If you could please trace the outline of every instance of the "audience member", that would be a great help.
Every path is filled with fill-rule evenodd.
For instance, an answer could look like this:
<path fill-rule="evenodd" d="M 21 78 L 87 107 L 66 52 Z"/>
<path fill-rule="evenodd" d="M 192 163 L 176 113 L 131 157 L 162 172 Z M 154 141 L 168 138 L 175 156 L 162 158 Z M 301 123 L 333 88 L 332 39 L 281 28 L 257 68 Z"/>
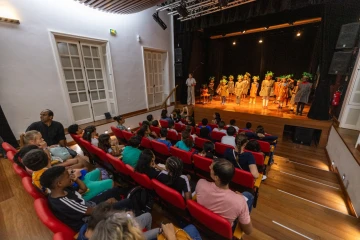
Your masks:
<path fill-rule="evenodd" d="M 172 120 L 168 115 L 168 113 L 166 109 L 163 109 L 161 112 L 161 120 L 166 120 L 167 121 Z"/>
<path fill-rule="evenodd" d="M 249 151 L 258 152 L 262 153 L 263 154 L 261 151 L 261 149 L 260 145 L 257 140 L 253 139 L 251 140 L 246 144 L 245 149 Z"/>
<path fill-rule="evenodd" d="M 84 131 L 82 138 L 86 141 L 87 141 L 93 145 L 97 147 L 98 147 L 98 142 L 99 144 L 97 137 L 96 127 L 94 126 L 89 126 L 85 128 Z"/>
<path fill-rule="evenodd" d="M 73 124 L 69 126 L 68 129 L 68 133 L 73 134 L 71 135 L 76 135 L 81 137 L 83 133 L 83 129 L 82 128 L 77 125 L 79 124 Z"/>
<path fill-rule="evenodd" d="M 109 134 L 101 134 L 98 139 L 99 142 L 98 147 L 104 151 L 104 152 L 109 153 L 114 156 L 119 156 L 122 148 L 125 146 L 121 145 L 118 145 L 117 142 L 112 140 Z"/>
<path fill-rule="evenodd" d="M 125 119 L 125 118 L 120 115 L 117 115 L 119 116 L 115 116 L 113 119 L 119 124 L 117 124 L 117 128 L 121 130 L 127 131 L 131 132 L 130 131 L 125 125 L 124 127 Z"/>
<path fill-rule="evenodd" d="M 204 143 L 202 152 L 199 153 L 199 155 L 200 155 L 207 158 L 212 159 L 216 158 L 216 156 L 214 154 L 215 147 L 213 142 L 209 141 L 208 141 Z"/>
<path fill-rule="evenodd" d="M 195 125 L 194 118 L 190 116 L 187 116 L 185 121 L 187 122 L 184 124 L 190 126 L 195 127 Z"/>
<path fill-rule="evenodd" d="M 173 113 L 171 115 L 172 120 L 177 123 L 177 122 L 181 121 L 181 114 L 180 109 L 174 109 Z"/>
<path fill-rule="evenodd" d="M 151 126 L 155 127 L 159 127 L 160 125 L 158 120 L 154 120 L 154 122 L 153 120 Z"/>
<path fill-rule="evenodd" d="M 122 160 L 125 164 L 129 164 L 131 166 L 135 168 L 137 163 L 139 159 L 140 153 L 141 155 L 141 150 L 139 150 L 140 142 L 139 138 L 135 136 L 134 136 L 129 139 L 128 144 L 124 149 L 122 155 Z"/>
<path fill-rule="evenodd" d="M 31 130 L 35 130 L 40 132 L 48 146 L 50 146 L 58 144 L 63 147 L 66 147 L 66 141 L 64 129 L 63 125 L 59 122 L 55 121 L 53 121 L 54 114 L 51 110 L 47 109 L 45 109 L 40 113 L 40 117 L 41 121 L 35 122 L 30 125 L 26 130 L 26 132 Z"/>
<path fill-rule="evenodd" d="M 23 160 L 22 160 L 26 153 L 27 153 L 32 150 L 37 149 L 39 149 L 38 146 L 34 145 L 28 145 L 23 147 L 14 155 L 13 159 L 16 164 L 25 170 L 30 174 L 32 173 L 32 171 L 26 168 L 24 164 L 23 165 Z"/>
<path fill-rule="evenodd" d="M 221 121 L 218 123 L 218 127 L 213 129 L 213 131 L 216 131 L 221 132 L 226 134 L 228 132 L 224 129 L 225 125 L 225 122 L 224 121 Z"/>
<path fill-rule="evenodd" d="M 221 120 L 220 114 L 217 112 L 215 112 L 213 116 L 213 118 L 212 123 L 217 124 L 219 124 Z"/>
<path fill-rule="evenodd" d="M 170 151 L 170 148 L 172 145 L 170 141 L 166 140 L 167 135 L 168 131 L 166 128 L 161 128 L 160 131 L 160 139 L 159 137 L 156 141 L 160 142 L 166 145 Z"/>
<path fill-rule="evenodd" d="M 169 121 L 168 122 L 168 131 L 172 131 L 176 133 L 177 133 L 176 128 L 175 130 L 175 125 L 173 120 Z"/>
<path fill-rule="evenodd" d="M 151 133 L 150 126 L 146 124 L 143 124 L 140 128 L 137 133 L 137 135 L 140 140 L 140 142 L 143 137 L 149 138 L 147 139 L 152 140 L 154 140 L 153 135 L 156 139 L 157 137 L 156 133 L 152 132 Z"/>
<path fill-rule="evenodd" d="M 210 133 L 212 130 L 210 126 L 208 126 L 208 119 L 204 118 L 203 120 L 202 118 L 202 125 L 198 127 L 200 127 L 200 136 L 201 138 L 210 139 Z"/>
<path fill-rule="evenodd" d="M 149 149 L 144 149 L 140 155 L 138 162 L 135 168 L 135 171 L 141 173 L 146 174 L 150 179 L 157 178 L 158 175 L 160 174 L 161 170 L 166 170 L 156 164 L 155 161 L 155 156 L 153 152 Z"/>
<path fill-rule="evenodd" d="M 261 125 L 259 125 L 256 129 L 254 133 L 252 132 L 247 132 L 245 133 L 248 138 L 252 139 L 256 139 L 269 142 L 271 144 L 277 143 L 275 142 L 278 138 L 277 136 L 269 135 L 267 135 L 263 126 Z"/>
<path fill-rule="evenodd" d="M 236 145 L 235 140 L 234 134 L 235 136 L 236 131 L 234 127 L 230 126 L 231 127 L 228 127 L 226 131 L 227 135 L 222 137 L 221 142 L 221 143 L 233 146 L 235 149 Z"/>
<path fill-rule="evenodd" d="M 191 199 L 192 195 L 191 194 L 191 190 L 189 181 L 188 176 L 182 175 L 183 167 L 183 163 L 179 158 L 172 156 L 166 160 L 166 171 L 161 171 L 157 178 L 159 181 L 170 187 L 174 189 L 184 196 L 186 200 Z"/>
<path fill-rule="evenodd" d="M 182 139 L 175 144 L 175 148 L 176 147 L 185 151 L 191 151 L 193 146 L 194 142 L 192 137 L 188 131 L 184 130 L 182 133 Z"/>
<path fill-rule="evenodd" d="M 148 124 L 151 125 L 153 120 L 154 120 L 153 116 L 154 115 L 151 114 L 147 115 L 147 118 L 146 116 Z"/>
<path fill-rule="evenodd" d="M 229 127 L 234 127 L 237 133 L 238 131 L 239 133 L 239 127 L 236 126 L 236 120 L 235 119 L 231 119 L 230 122 L 230 124 L 226 126 Z"/>
<path fill-rule="evenodd" d="M 242 193 L 233 191 L 229 189 L 229 185 L 234 175 L 235 170 L 233 165 L 228 161 L 224 159 L 217 159 L 210 166 L 210 175 L 214 182 L 209 182 L 203 178 L 199 180 L 196 187 L 197 202 L 211 211 L 223 217 L 229 221 L 232 226 L 236 226 L 236 218 L 245 234 L 250 234 L 252 231 L 252 225 L 249 213 L 251 210 L 254 196 L 251 193 L 247 192 Z"/>
<path fill-rule="evenodd" d="M 252 131 L 251 126 L 252 128 L 252 124 L 249 122 L 247 122 L 245 128 L 242 129 L 245 130 Z"/>

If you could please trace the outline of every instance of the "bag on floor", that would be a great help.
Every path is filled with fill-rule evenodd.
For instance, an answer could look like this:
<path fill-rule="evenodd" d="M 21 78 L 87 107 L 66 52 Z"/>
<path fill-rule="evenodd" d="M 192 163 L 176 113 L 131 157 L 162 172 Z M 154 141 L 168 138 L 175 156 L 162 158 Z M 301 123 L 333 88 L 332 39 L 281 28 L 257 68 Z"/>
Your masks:
<path fill-rule="evenodd" d="M 142 214 L 147 212 L 151 212 L 154 203 L 153 198 L 148 190 L 139 186 L 137 186 L 132 189 L 128 194 L 127 198 L 130 199 L 133 205 L 133 209 L 135 216 L 138 216 Z"/>

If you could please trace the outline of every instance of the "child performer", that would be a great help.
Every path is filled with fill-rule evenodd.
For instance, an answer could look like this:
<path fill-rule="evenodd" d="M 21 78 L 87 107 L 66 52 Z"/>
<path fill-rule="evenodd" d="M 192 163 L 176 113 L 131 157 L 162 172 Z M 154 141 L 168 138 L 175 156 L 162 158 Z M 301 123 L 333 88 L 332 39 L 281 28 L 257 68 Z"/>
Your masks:
<path fill-rule="evenodd" d="M 234 95 L 235 90 L 234 87 L 234 83 L 233 79 L 234 79 L 233 75 L 230 75 L 229 78 L 228 86 L 229 96 L 229 101 L 233 100 L 232 99 L 232 97 L 230 96 Z"/>
<path fill-rule="evenodd" d="M 295 97 L 295 101 L 297 104 L 297 108 L 296 115 L 300 115 L 301 117 L 305 104 L 308 103 L 309 97 L 312 87 L 312 83 L 308 82 L 312 80 L 312 76 L 310 73 L 304 72 L 303 74 L 302 81 L 298 86 L 298 90 Z"/>
<path fill-rule="evenodd" d="M 246 97 L 248 93 L 248 91 L 250 87 L 250 77 L 251 77 L 250 73 L 246 72 L 244 76 L 244 82 L 247 84 L 244 84 L 243 92 L 242 93 L 242 97 L 245 98 L 246 98 Z"/>
<path fill-rule="evenodd" d="M 229 94 L 228 91 L 227 80 L 223 78 L 220 82 L 220 85 L 219 90 L 222 102 L 222 103 L 220 104 L 225 105 L 226 101 L 226 96 L 227 98 Z"/>
<path fill-rule="evenodd" d="M 279 102 L 278 109 L 282 109 L 283 104 L 286 99 L 287 99 L 288 95 L 288 85 L 286 81 L 287 77 L 288 76 L 283 75 L 282 77 L 281 75 L 281 81 L 279 87 L 279 93 L 278 100 Z"/>
<path fill-rule="evenodd" d="M 296 85 L 292 90 L 292 96 L 290 102 L 290 113 L 291 111 L 294 112 L 295 105 L 296 105 L 295 101 L 295 97 L 298 90 L 298 86 L 301 84 L 301 80 L 298 80 Z"/>
<path fill-rule="evenodd" d="M 210 96 L 209 97 L 210 104 L 212 102 L 212 98 L 213 98 L 215 92 L 214 85 L 215 77 L 211 77 L 209 78 L 210 82 L 208 86 L 208 92 Z"/>
<path fill-rule="evenodd" d="M 291 100 L 292 96 L 292 91 L 294 87 L 294 80 L 291 78 L 293 78 L 293 74 L 291 74 L 287 76 L 287 81 L 288 85 L 287 92 L 286 106 L 287 108 L 289 100 Z"/>
<path fill-rule="evenodd" d="M 271 93 L 271 91 L 273 84 L 272 78 L 273 76 L 273 72 L 269 71 L 268 71 L 265 76 L 265 80 L 262 81 L 261 90 L 259 95 L 263 97 L 263 108 L 267 108 L 269 100 L 269 97 Z"/>
<path fill-rule="evenodd" d="M 255 104 L 256 100 L 257 92 L 259 85 L 259 83 L 257 81 L 259 80 L 259 76 L 254 76 L 253 78 L 254 82 L 251 84 L 250 95 L 250 99 L 249 103 L 251 104 L 251 103 Z"/>
<path fill-rule="evenodd" d="M 208 88 L 206 84 L 202 84 L 201 92 L 201 96 L 203 99 L 203 104 L 207 103 L 208 101 L 206 101 L 206 99 L 209 100 L 208 99 L 210 95 L 208 92 Z"/>
<path fill-rule="evenodd" d="M 235 87 L 236 103 L 238 105 L 240 105 L 240 101 L 242 93 L 243 86 L 242 85 L 243 75 L 238 75 L 237 78 L 238 81 L 236 82 Z"/>
<path fill-rule="evenodd" d="M 222 81 L 225 81 L 227 84 L 227 79 L 226 81 L 227 77 L 225 76 L 223 76 L 222 79 L 221 79 L 219 84 L 216 90 L 216 93 L 221 96 L 221 92 L 220 88 L 222 85 Z"/>
<path fill-rule="evenodd" d="M 281 75 L 280 77 L 276 77 L 276 82 L 274 82 L 272 90 L 273 92 L 274 93 L 270 95 L 273 96 L 274 96 L 274 102 L 272 103 L 278 103 L 277 98 L 279 95 L 279 90 L 281 82 Z"/>

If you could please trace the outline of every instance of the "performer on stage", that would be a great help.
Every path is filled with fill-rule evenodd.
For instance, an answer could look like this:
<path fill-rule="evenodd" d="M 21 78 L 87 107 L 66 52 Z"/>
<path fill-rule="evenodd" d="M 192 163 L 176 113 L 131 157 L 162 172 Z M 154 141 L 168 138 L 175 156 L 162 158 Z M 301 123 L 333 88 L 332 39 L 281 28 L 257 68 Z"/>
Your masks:
<path fill-rule="evenodd" d="M 281 76 L 277 77 L 276 78 L 276 82 L 274 82 L 271 95 L 269 96 L 274 96 L 274 102 L 272 103 L 278 103 L 277 98 L 279 95 L 279 90 L 281 82 Z"/>
<path fill-rule="evenodd" d="M 215 92 L 214 85 L 215 77 L 211 77 L 209 78 L 210 82 L 208 86 L 208 92 L 210 96 L 209 95 L 210 104 L 211 102 Z"/>
<path fill-rule="evenodd" d="M 233 75 L 230 75 L 229 77 L 229 81 L 227 85 L 228 85 L 229 97 L 229 101 L 233 100 L 232 99 L 232 95 L 234 95 L 235 91 L 234 87 L 234 83 L 233 79 L 234 79 Z"/>
<path fill-rule="evenodd" d="M 298 86 L 299 86 L 301 82 L 302 81 L 298 80 L 296 86 L 293 87 L 292 92 L 292 96 L 290 102 L 290 112 L 293 112 L 296 104 L 295 101 L 295 97 L 298 90 Z"/>
<path fill-rule="evenodd" d="M 221 79 L 219 84 L 217 88 L 216 87 L 216 92 L 218 95 L 222 95 L 221 94 L 220 88 L 222 84 L 222 81 L 225 81 L 227 84 L 227 79 L 226 81 L 227 77 L 226 76 L 222 76 L 222 79 Z"/>
<path fill-rule="evenodd" d="M 291 100 L 292 96 L 292 91 L 294 88 L 294 80 L 291 78 L 293 78 L 293 74 L 291 74 L 287 76 L 288 90 L 288 96 L 286 100 L 286 106 L 288 106 L 288 102 Z"/>
<path fill-rule="evenodd" d="M 201 93 L 200 97 L 203 98 L 203 104 L 207 103 L 209 101 L 205 101 L 209 99 L 210 94 L 208 92 L 208 88 L 206 84 L 202 84 Z"/>
<path fill-rule="evenodd" d="M 281 81 L 279 85 L 279 90 L 278 103 L 279 101 L 278 109 L 282 109 L 284 101 L 286 101 L 286 100 L 288 96 L 288 89 L 287 76 L 283 75 L 282 77 L 281 75 Z"/>
<path fill-rule="evenodd" d="M 249 103 L 251 104 L 251 103 L 255 104 L 256 100 L 257 92 L 259 85 L 259 83 L 257 81 L 259 80 L 259 76 L 254 76 L 253 78 L 254 82 L 251 84 L 250 95 L 250 99 Z"/>
<path fill-rule="evenodd" d="M 227 80 L 223 78 L 220 82 L 219 90 L 222 102 L 222 103 L 220 104 L 225 105 L 226 101 L 226 97 L 228 97 L 229 93 L 228 91 Z"/>
<path fill-rule="evenodd" d="M 191 73 L 189 73 L 189 77 L 186 81 L 186 85 L 188 86 L 187 95 L 187 105 L 195 105 L 195 89 L 196 81 Z"/>
<path fill-rule="evenodd" d="M 273 78 L 273 72 L 269 71 L 268 71 L 265 76 L 265 80 L 262 81 L 262 83 L 260 93 L 259 95 L 263 97 L 263 108 L 267 108 L 270 94 L 271 94 L 271 89 L 273 85 L 272 76 Z"/>
<path fill-rule="evenodd" d="M 244 76 L 244 80 L 243 81 L 247 84 L 243 84 L 245 85 L 242 93 L 242 97 L 245 98 L 246 98 L 247 95 L 250 87 L 250 77 L 251 77 L 250 73 L 246 72 Z"/>
<path fill-rule="evenodd" d="M 236 82 L 235 87 L 236 103 L 238 105 L 240 105 L 240 101 L 242 93 L 243 87 L 242 81 L 243 79 L 243 75 L 238 75 L 237 78 L 238 81 Z"/>
<path fill-rule="evenodd" d="M 298 90 L 295 97 L 295 101 L 297 104 L 297 108 L 296 115 L 300 115 L 301 116 L 305 105 L 308 101 L 309 97 L 312 87 L 312 83 L 309 82 L 309 80 L 312 80 L 312 75 L 309 73 L 305 72 L 303 73 L 302 82 L 299 84 L 298 89 Z"/>

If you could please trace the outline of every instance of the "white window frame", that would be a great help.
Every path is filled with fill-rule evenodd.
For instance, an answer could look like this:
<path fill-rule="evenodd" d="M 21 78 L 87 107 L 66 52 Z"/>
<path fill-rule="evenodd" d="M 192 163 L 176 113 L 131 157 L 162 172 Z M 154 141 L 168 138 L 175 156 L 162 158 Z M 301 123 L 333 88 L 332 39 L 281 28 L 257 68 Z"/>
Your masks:
<path fill-rule="evenodd" d="M 102 39 L 89 37 L 73 34 L 61 32 L 59 31 L 49 30 L 50 41 L 52 48 L 57 69 L 60 82 L 61 90 L 63 95 L 64 101 L 66 108 L 69 122 L 74 123 L 75 119 L 73 113 L 72 108 L 68 94 L 65 80 L 62 69 L 61 61 L 58 53 L 56 41 L 56 37 L 62 37 L 74 39 L 81 41 L 81 40 L 86 41 L 96 42 L 100 45 L 102 44 L 106 44 L 107 65 L 109 72 L 109 76 L 106 76 L 109 80 L 112 86 L 114 107 L 115 109 L 115 115 L 118 115 L 118 108 L 116 92 L 115 88 L 114 77 L 109 41 L 106 39 Z M 108 88 L 106 94 L 108 97 Z M 105 68 L 103 73 L 106 73 Z M 101 51 L 101 47 L 99 45 L 100 49 Z M 104 82 L 106 81 L 104 78 Z M 102 56 L 101 59 L 102 62 Z"/>

